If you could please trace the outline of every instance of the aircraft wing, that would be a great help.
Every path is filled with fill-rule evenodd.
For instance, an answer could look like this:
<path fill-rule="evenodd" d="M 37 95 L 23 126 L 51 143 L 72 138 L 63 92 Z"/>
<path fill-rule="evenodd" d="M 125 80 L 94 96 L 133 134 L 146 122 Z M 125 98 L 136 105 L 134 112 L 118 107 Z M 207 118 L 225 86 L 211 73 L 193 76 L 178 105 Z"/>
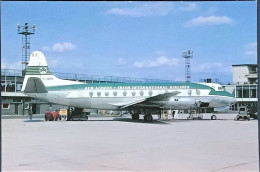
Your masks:
<path fill-rule="evenodd" d="M 175 91 L 173 92 L 169 92 L 165 93 L 150 97 L 146 98 L 146 101 L 157 101 L 161 100 L 162 101 L 170 98 L 170 97 L 178 95 L 180 92 L 179 91 Z"/>
<path fill-rule="evenodd" d="M 170 92 L 157 95 L 149 97 L 135 101 L 126 103 L 121 103 L 113 104 L 111 105 L 119 106 L 121 110 L 122 109 L 128 108 L 132 106 L 137 106 L 142 104 L 146 104 L 146 106 L 149 106 L 149 102 L 152 101 L 156 101 L 160 100 L 162 101 L 170 98 L 170 97 L 178 95 L 181 92 L 177 91 L 173 91 L 175 92 Z"/>
<path fill-rule="evenodd" d="M 121 107 L 119 108 L 122 109 L 126 107 L 130 107 L 129 106 L 143 102 L 147 99 L 145 98 L 131 102 L 127 102 L 117 103 L 109 103 L 112 105 Z"/>

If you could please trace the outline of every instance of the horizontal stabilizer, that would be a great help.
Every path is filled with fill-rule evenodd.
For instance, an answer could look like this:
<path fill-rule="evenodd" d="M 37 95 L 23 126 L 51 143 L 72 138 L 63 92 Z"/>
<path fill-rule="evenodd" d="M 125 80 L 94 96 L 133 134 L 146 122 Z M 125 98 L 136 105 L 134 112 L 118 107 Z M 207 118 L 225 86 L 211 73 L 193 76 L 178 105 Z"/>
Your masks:
<path fill-rule="evenodd" d="M 29 77 L 24 90 L 25 93 L 47 93 L 46 87 L 45 86 L 41 80 L 40 78 L 34 77 Z"/>

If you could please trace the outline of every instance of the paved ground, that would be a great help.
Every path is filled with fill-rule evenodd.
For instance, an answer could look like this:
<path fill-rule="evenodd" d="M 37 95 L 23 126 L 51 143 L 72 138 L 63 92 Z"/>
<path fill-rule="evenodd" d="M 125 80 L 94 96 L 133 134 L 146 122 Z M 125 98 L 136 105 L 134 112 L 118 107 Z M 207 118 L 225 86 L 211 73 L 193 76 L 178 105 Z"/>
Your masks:
<path fill-rule="evenodd" d="M 89 121 L 56 121 L 46 122 L 41 118 L 36 118 L 32 120 L 22 119 L 2 119 L 2 170 L 5 171 L 71 171 L 143 171 L 187 171 L 258 171 L 258 147 L 257 120 L 245 121 L 234 121 L 231 115 L 225 114 L 218 120 L 214 121 L 210 120 L 185 120 L 181 119 L 156 121 L 151 123 L 146 123 L 142 120 L 135 122 L 128 117 L 118 118 L 109 117 L 103 118 L 92 117 Z"/>

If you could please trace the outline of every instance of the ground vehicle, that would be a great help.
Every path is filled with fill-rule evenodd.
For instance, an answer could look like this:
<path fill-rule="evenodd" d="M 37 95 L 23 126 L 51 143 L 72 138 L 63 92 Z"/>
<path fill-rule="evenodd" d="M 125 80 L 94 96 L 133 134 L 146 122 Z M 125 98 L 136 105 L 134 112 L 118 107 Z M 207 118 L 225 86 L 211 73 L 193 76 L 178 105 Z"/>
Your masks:
<path fill-rule="evenodd" d="M 45 120 L 48 121 L 54 121 L 52 120 L 58 121 L 56 120 L 60 117 L 59 116 L 58 112 L 54 111 L 46 111 L 45 114 Z"/>
<path fill-rule="evenodd" d="M 240 108 L 239 106 L 239 110 L 238 114 L 235 119 L 236 120 L 244 119 L 245 120 L 250 120 L 250 115 L 248 113 L 248 108 L 245 106 L 241 106 Z"/>
<path fill-rule="evenodd" d="M 248 115 L 251 117 L 249 118 L 258 119 L 258 115 L 256 114 L 259 113 L 252 110 L 248 110 Z"/>
<path fill-rule="evenodd" d="M 68 113 L 67 109 L 58 109 L 60 110 L 55 110 L 59 113 L 59 117 L 60 121 L 62 117 L 63 118 L 66 120 L 67 119 L 67 115 Z"/>

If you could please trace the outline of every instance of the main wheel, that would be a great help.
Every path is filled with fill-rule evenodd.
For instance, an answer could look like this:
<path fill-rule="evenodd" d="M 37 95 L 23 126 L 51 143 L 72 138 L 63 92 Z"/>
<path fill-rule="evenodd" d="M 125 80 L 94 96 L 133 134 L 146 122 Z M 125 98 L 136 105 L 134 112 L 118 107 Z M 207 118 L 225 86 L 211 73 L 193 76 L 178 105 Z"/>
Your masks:
<path fill-rule="evenodd" d="M 211 118 L 211 120 L 216 120 L 217 119 L 216 115 L 212 115 Z"/>
<path fill-rule="evenodd" d="M 148 122 L 152 122 L 153 118 L 152 115 L 148 114 L 150 115 L 145 115 L 144 118 L 145 121 Z"/>
<path fill-rule="evenodd" d="M 132 119 L 135 120 L 139 120 L 140 117 L 138 113 L 137 115 L 136 113 L 132 115 Z"/>

